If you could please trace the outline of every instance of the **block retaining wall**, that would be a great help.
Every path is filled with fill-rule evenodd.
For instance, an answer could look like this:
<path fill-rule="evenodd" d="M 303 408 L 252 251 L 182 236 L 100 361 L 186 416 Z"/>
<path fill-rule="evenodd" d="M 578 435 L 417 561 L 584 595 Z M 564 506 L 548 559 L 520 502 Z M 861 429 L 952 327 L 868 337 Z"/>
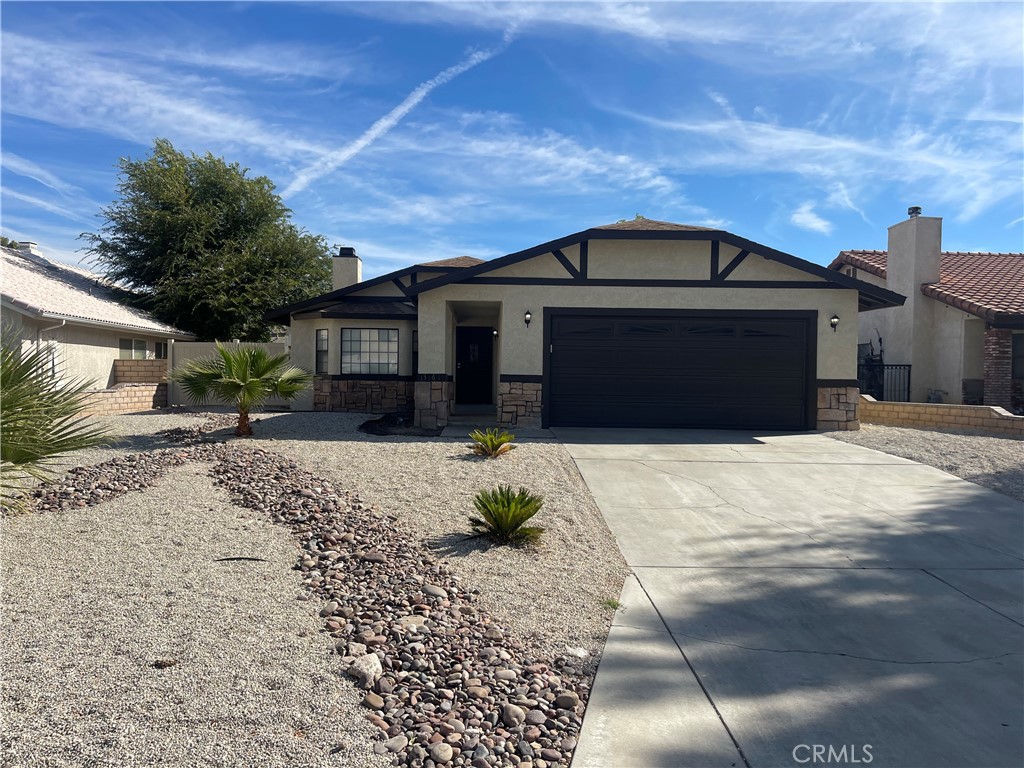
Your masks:
<path fill-rule="evenodd" d="M 1024 437 L 1024 416 L 1015 416 L 1001 407 L 899 402 L 880 402 L 867 395 L 860 395 L 860 419 L 865 423 L 926 429 L 953 429 L 985 432 L 1000 436 Z"/>
<path fill-rule="evenodd" d="M 167 383 L 153 384 L 119 384 L 109 389 L 90 393 L 84 413 L 96 416 L 104 416 L 163 408 L 167 406 Z"/>
<path fill-rule="evenodd" d="M 168 363 L 166 359 L 119 359 L 114 361 L 114 384 L 133 383 L 145 383 L 149 384 L 166 382 Z"/>

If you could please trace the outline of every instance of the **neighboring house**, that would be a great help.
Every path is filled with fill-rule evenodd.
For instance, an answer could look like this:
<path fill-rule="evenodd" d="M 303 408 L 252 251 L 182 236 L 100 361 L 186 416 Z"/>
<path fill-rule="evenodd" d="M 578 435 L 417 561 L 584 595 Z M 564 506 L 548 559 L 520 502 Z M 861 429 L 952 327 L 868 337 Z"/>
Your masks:
<path fill-rule="evenodd" d="M 82 378 L 94 381 L 99 390 L 124 383 L 155 383 L 166 379 L 166 359 L 170 341 L 193 339 L 191 335 L 156 321 L 146 313 L 117 302 L 116 292 L 99 275 L 45 258 L 32 242 L 23 242 L 19 250 L 1 247 L 0 299 L 4 324 L 20 338 L 23 348 L 49 348 L 54 352 L 54 371 L 69 378 Z"/>
<path fill-rule="evenodd" d="M 830 265 L 831 269 L 907 296 L 906 303 L 859 317 L 860 343 L 886 365 L 910 365 L 910 400 L 993 405 L 1020 412 L 1024 405 L 1021 386 L 1024 379 L 1024 253 L 942 252 L 941 245 L 942 218 L 919 216 L 919 208 L 913 208 L 909 219 L 889 228 L 888 251 L 843 250 Z"/>
<path fill-rule="evenodd" d="M 373 411 L 414 409 L 417 424 L 426 427 L 445 426 L 453 417 L 484 416 L 506 425 L 692 427 L 739 427 L 763 429 L 856 428 L 856 312 L 900 305 L 903 296 L 717 229 L 640 219 L 590 229 L 487 262 L 465 257 L 420 264 L 361 282 L 361 263 L 352 249 L 344 247 L 334 261 L 334 292 L 276 310 L 268 318 L 291 324 L 292 361 L 317 373 L 314 389 L 300 407 L 327 410 Z"/>

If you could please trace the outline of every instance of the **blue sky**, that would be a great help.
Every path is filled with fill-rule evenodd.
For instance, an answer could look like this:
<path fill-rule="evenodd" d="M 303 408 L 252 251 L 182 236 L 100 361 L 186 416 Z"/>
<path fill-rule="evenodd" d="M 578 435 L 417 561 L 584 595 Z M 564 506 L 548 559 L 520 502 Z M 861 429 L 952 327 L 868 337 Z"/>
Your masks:
<path fill-rule="evenodd" d="M 368 277 L 420 261 L 466 254 L 489 258 L 639 213 L 651 218 L 716 226 L 822 264 L 843 248 L 885 248 L 886 227 L 904 218 L 908 204 L 943 218 L 946 250 L 1020 251 L 1024 229 L 1024 6 L 1020 3 L 770 3 L 499 4 L 477 3 L 2 3 L 2 232 L 10 238 L 36 240 L 46 252 L 73 263 L 82 257 L 77 234 L 99 227 L 98 211 L 115 199 L 119 157 L 144 158 L 156 136 L 170 139 L 181 151 L 212 152 L 272 178 L 300 225 L 334 243 L 356 246 Z"/>

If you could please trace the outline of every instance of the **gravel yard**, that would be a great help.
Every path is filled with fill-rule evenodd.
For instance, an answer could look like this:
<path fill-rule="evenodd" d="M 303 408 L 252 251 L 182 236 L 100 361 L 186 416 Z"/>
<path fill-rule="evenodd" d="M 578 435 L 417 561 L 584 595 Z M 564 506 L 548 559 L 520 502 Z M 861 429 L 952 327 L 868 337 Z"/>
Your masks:
<path fill-rule="evenodd" d="M 3 764 L 14 766 L 352 766 L 387 765 L 370 750 L 375 729 L 359 715 L 359 693 L 343 680 L 346 666 L 325 641 L 317 602 L 295 600 L 302 587 L 293 570 L 298 549 L 285 530 L 232 504 L 207 474 L 209 464 L 193 464 L 177 468 L 146 493 L 131 493 L 95 507 L 4 519 L 2 540 L 4 605 L 0 634 L 3 645 Z M 260 561 L 216 562 L 217 558 L 243 555 L 264 559 Z"/>
<path fill-rule="evenodd" d="M 365 721 L 365 703 L 343 674 L 353 659 L 335 655 L 316 601 L 295 599 L 307 593 L 294 570 L 298 551 L 287 531 L 234 502 L 207 475 L 210 464 L 195 463 L 174 469 L 151 488 L 88 507 L 5 519 L 2 548 L 6 611 L 1 622 L 5 765 L 290 765 L 375 766 L 390 762 L 368 749 L 381 732 Z M 553 441 L 528 441 L 497 461 L 472 457 L 464 439 L 373 437 L 355 431 L 364 415 L 287 413 L 261 415 L 254 439 L 233 443 L 282 455 L 340 489 L 352 489 L 390 516 L 448 567 L 471 594 L 472 604 L 510 633 L 508 650 L 526 659 L 555 658 L 578 646 L 587 654 L 578 671 L 593 672 L 612 616 L 604 601 L 618 596 L 627 567 L 566 450 Z M 548 500 L 535 522 L 548 530 L 535 549 L 489 548 L 483 539 L 466 540 L 472 493 L 498 483 L 523 484 Z M 107 418 L 120 441 L 76 455 L 66 466 L 91 464 L 175 445 L 158 431 L 203 424 L 209 413 L 163 413 Z M 521 675 L 520 687 L 514 700 L 525 713 L 563 695 L 559 677 L 541 667 Z M 554 734 L 546 749 L 572 750 L 573 739 L 555 735 L 563 726 L 550 721 L 514 728 L 510 748 L 523 730 Z M 414 740 L 413 720 L 389 729 L 389 736 Z M 258 556 L 268 562 L 212 562 L 234 555 Z M 577 717 L 569 710 L 566 736 L 576 733 Z M 232 427 L 212 432 L 217 439 L 229 439 Z M 487 667 L 476 674 L 489 681 Z"/>
<path fill-rule="evenodd" d="M 832 438 L 916 461 L 937 468 L 964 479 L 989 488 L 1015 499 L 1024 501 L 1024 440 L 947 431 L 928 430 L 868 424 L 862 424 L 860 430 L 824 433 Z"/>

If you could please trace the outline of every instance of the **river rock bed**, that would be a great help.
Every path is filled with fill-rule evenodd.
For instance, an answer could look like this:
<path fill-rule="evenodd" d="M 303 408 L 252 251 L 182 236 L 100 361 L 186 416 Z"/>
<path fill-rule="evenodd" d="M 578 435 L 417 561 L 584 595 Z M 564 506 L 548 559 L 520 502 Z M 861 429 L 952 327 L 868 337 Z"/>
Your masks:
<path fill-rule="evenodd" d="M 201 427 L 188 427 L 173 436 L 188 443 L 179 448 L 124 456 L 95 466 L 74 468 L 60 481 L 33 491 L 33 504 L 39 512 L 95 505 L 132 491 L 144 491 L 169 468 L 191 461 L 212 462 L 211 474 L 235 502 L 290 527 L 302 546 L 296 565 L 311 597 L 322 598 L 325 628 L 364 695 L 367 718 L 382 731 L 373 751 L 390 756 L 394 765 L 544 768 L 568 765 L 579 732 L 590 683 L 582 661 L 586 651 L 569 647 L 559 658 L 543 658 L 475 605 L 478 595 L 421 547 L 396 519 L 365 503 L 356 492 L 337 490 L 288 459 L 264 450 L 207 441 Z"/>

